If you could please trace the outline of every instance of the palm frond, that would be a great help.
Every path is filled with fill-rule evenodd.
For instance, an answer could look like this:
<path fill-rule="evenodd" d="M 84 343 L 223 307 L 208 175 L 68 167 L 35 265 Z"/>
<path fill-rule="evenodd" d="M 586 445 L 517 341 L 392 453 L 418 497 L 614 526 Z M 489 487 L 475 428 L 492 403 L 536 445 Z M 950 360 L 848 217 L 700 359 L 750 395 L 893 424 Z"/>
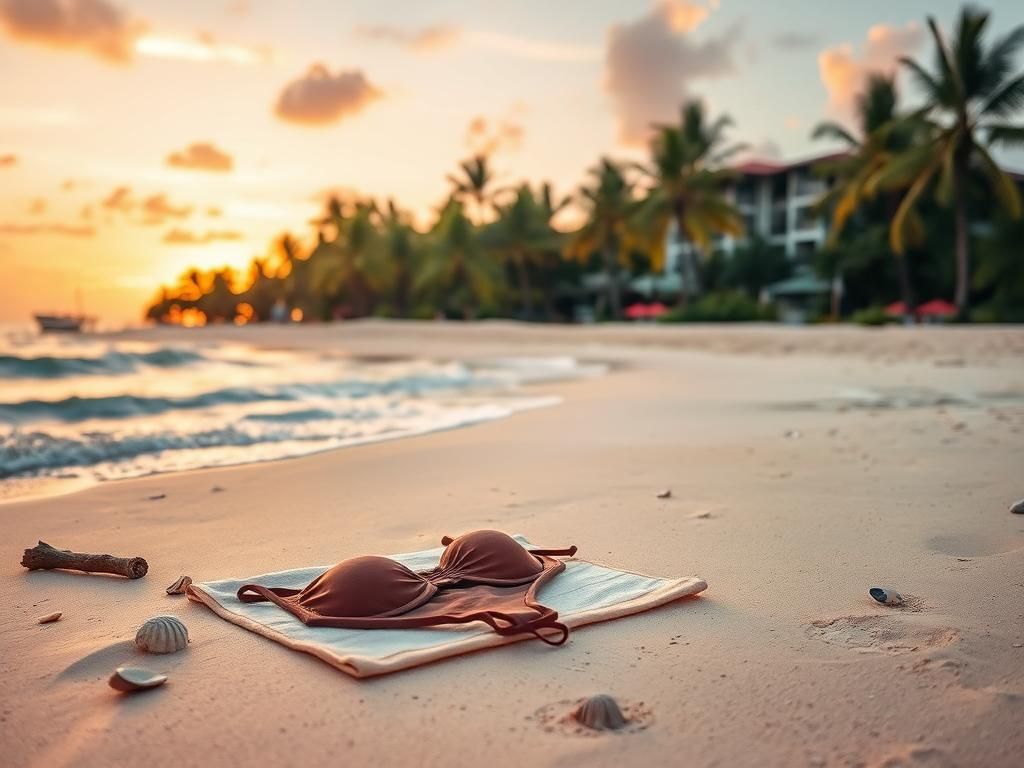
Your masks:
<path fill-rule="evenodd" d="M 1001 205 L 1010 217 L 1015 219 L 1020 217 L 1022 206 L 1020 192 L 1013 180 L 1007 173 L 1000 168 L 985 148 L 976 146 L 977 156 L 981 163 L 982 169 L 989 180 Z"/>
<path fill-rule="evenodd" d="M 1024 125 L 995 124 L 985 125 L 987 136 L 988 144 L 992 146 L 1000 144 L 1008 148 L 1017 147 L 1024 147 Z"/>
<path fill-rule="evenodd" d="M 858 147 L 861 143 L 844 127 L 837 122 L 829 121 L 819 123 L 815 126 L 811 134 L 812 140 L 830 139 L 842 141 L 851 147 Z"/>

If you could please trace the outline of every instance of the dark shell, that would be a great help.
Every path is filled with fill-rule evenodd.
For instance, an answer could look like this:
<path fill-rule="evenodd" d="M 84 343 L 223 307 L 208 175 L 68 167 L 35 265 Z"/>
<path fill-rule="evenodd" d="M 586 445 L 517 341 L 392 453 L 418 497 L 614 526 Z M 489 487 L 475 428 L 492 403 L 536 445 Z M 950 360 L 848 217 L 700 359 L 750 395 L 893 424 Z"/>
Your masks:
<path fill-rule="evenodd" d="M 609 695 L 601 694 L 590 697 L 584 700 L 573 713 L 573 717 L 582 725 L 593 730 L 618 730 L 626 726 L 629 721 L 624 715 L 616 700 Z"/>

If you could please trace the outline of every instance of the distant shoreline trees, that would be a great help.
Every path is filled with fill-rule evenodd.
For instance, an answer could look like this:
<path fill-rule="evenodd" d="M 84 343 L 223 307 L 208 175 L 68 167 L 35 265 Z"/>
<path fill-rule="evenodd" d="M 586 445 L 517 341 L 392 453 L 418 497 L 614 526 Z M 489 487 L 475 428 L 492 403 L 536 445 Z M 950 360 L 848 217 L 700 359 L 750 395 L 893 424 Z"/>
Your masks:
<path fill-rule="evenodd" d="M 700 102 L 687 102 L 677 124 L 653 126 L 649 162 L 629 165 L 603 157 L 576 193 L 559 199 L 548 184 L 499 188 L 487 155 L 473 156 L 449 177 L 451 193 L 426 231 L 414 229 L 409 215 L 393 202 L 329 200 L 310 248 L 288 233 L 277 240 L 268 256 L 253 260 L 245 275 L 228 268 L 186 271 L 175 285 L 162 287 L 145 314 L 155 322 L 201 325 L 208 322 L 305 321 L 377 316 L 404 318 L 461 318 L 504 317 L 540 321 L 573 321 L 585 305 L 597 319 L 621 319 L 627 302 L 663 301 L 680 305 L 676 319 L 754 319 L 770 315 L 755 303 L 766 285 L 788 277 L 795 264 L 752 233 L 731 255 L 714 250 L 720 236 L 743 237 L 743 220 L 730 192 L 737 178 L 728 163 L 743 146 L 725 144 L 730 117 L 708 118 Z M 858 99 L 857 135 L 836 123 L 820 123 L 812 136 L 845 143 L 845 154 L 821 163 L 818 172 L 833 182 L 817 209 L 831 220 L 829 241 L 810 261 L 823 278 L 841 278 L 846 286 L 845 313 L 873 314 L 898 297 L 909 320 L 918 300 L 952 295 L 962 319 L 1024 321 L 1024 243 L 1018 182 L 996 165 L 989 150 L 996 146 L 1024 146 L 1024 126 L 1012 122 L 1024 106 L 1024 77 L 1014 58 L 1024 46 L 1024 24 L 988 45 L 984 35 L 989 14 L 966 6 L 947 44 L 934 19 L 929 18 L 936 59 L 931 71 L 910 58 L 901 61 L 926 100 L 917 110 L 900 111 L 893 77 L 873 74 Z M 636 276 L 662 271 L 669 231 L 675 233 L 680 272 L 675 297 L 638 288 Z M 575 230 L 559 231 L 553 220 L 572 201 L 583 216 Z M 972 298 L 982 304 L 972 313 Z"/>

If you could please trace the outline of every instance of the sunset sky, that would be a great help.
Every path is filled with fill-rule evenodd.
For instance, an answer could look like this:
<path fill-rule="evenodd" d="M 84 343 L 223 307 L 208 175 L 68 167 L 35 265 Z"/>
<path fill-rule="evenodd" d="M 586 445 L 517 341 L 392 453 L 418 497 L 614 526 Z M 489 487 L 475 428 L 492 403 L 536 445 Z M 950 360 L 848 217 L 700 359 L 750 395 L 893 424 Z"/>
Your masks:
<path fill-rule="evenodd" d="M 490 151 L 503 182 L 551 180 L 559 192 L 569 192 L 602 154 L 640 159 L 649 122 L 674 117 L 683 97 L 701 97 L 714 113 L 727 112 L 737 121 L 732 138 L 749 142 L 760 157 L 792 159 L 830 149 L 808 139 L 813 124 L 826 117 L 848 119 L 853 96 L 869 69 L 890 69 L 898 55 L 913 54 L 932 66 L 924 16 L 931 11 L 948 30 L 961 4 L 951 1 L 663 0 L 468 1 L 286 0 L 0 0 L 0 322 L 25 322 L 35 310 L 72 310 L 79 289 L 87 310 L 112 325 L 139 321 L 145 301 L 188 266 L 244 265 L 286 229 L 307 238 L 327 191 L 395 198 L 425 224 L 448 190 L 445 175 L 473 151 Z M 993 13 L 990 34 L 1000 34 L 1024 19 L 1019 0 L 985 3 Z M 1009 166 L 1024 167 L 1020 155 L 1001 157 Z"/>

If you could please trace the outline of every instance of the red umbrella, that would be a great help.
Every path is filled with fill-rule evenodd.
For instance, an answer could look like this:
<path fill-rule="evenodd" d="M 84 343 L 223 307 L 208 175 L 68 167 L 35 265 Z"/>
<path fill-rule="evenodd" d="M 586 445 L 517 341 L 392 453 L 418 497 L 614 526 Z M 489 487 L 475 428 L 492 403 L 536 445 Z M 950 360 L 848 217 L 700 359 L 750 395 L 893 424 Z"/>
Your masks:
<path fill-rule="evenodd" d="M 906 307 L 903 301 L 899 301 L 889 304 L 891 305 L 886 306 L 884 311 L 887 316 L 894 317 L 903 317 L 906 313 Z"/>
<path fill-rule="evenodd" d="M 647 312 L 649 317 L 657 317 L 666 313 L 668 309 L 665 305 L 660 302 L 655 302 L 647 306 Z"/>
<path fill-rule="evenodd" d="M 648 317 L 648 306 L 641 303 L 636 303 L 627 307 L 625 311 L 626 316 L 630 319 L 640 319 Z"/>
<path fill-rule="evenodd" d="M 948 317 L 955 316 L 958 312 L 956 306 L 942 299 L 934 299 L 917 307 L 917 313 L 923 317 Z"/>

